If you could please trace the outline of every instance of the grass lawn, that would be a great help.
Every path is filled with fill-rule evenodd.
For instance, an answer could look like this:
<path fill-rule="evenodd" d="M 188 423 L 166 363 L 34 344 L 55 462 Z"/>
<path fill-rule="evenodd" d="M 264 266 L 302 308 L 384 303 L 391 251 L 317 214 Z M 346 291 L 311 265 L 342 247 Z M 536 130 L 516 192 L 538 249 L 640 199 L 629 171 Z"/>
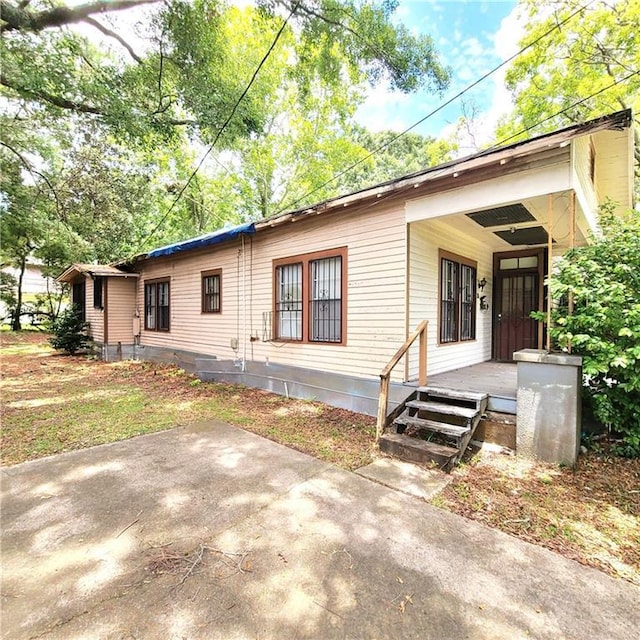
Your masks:
<path fill-rule="evenodd" d="M 56 353 L 47 345 L 46 336 L 32 332 L 19 334 L 3 332 L 0 352 L 2 359 L 2 455 L 4 464 L 13 464 L 43 456 L 114 441 L 214 418 L 245 428 L 253 432 L 349 469 L 357 468 L 371 461 L 374 451 L 375 419 L 315 402 L 291 400 L 266 392 L 234 385 L 202 383 L 175 366 L 136 361 L 107 363 L 84 356 L 64 356 Z"/>
<path fill-rule="evenodd" d="M 42 334 L 2 332 L 2 464 L 9 465 L 56 453 L 114 441 L 190 423 L 215 418 L 243 428 L 350 470 L 363 466 L 378 455 L 374 447 L 375 419 L 315 402 L 291 400 L 270 393 L 234 385 L 203 383 L 175 367 L 134 361 L 106 363 L 83 356 L 68 357 L 53 353 Z M 479 453 L 468 456 L 465 463 L 453 471 L 453 481 L 431 503 L 562 554 L 612 575 L 640 585 L 640 461 L 615 458 L 603 450 L 582 455 L 575 470 L 521 460 L 509 455 Z"/>

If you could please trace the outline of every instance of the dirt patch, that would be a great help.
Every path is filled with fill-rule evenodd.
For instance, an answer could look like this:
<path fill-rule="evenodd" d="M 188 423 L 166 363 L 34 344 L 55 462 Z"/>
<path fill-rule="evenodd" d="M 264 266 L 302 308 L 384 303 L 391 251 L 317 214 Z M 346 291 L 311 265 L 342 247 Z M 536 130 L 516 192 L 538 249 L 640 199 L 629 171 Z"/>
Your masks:
<path fill-rule="evenodd" d="M 576 469 L 526 461 L 510 455 L 480 452 L 453 472 L 454 480 L 432 501 L 436 505 L 556 552 L 579 562 L 640 585 L 640 460 L 624 459 L 610 455 L 603 444 L 601 451 L 593 451 L 579 457 Z"/>

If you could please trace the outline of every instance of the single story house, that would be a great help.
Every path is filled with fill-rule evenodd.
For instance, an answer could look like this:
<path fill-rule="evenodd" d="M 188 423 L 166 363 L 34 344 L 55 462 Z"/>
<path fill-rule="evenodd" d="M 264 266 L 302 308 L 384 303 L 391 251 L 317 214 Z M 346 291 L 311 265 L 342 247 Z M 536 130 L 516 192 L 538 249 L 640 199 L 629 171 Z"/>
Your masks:
<path fill-rule="evenodd" d="M 514 351 L 545 348 L 545 325 L 530 318 L 530 312 L 548 307 L 544 282 L 552 259 L 570 247 L 584 244 L 595 229 L 598 206 L 609 197 L 622 212 L 633 205 L 633 140 L 631 112 L 626 110 L 510 145 L 492 149 L 291 212 L 157 248 L 118 266 L 73 265 L 58 278 L 72 286 L 72 298 L 84 308 L 91 332 L 105 359 L 134 358 L 175 362 L 205 379 L 234 381 L 298 397 L 317 398 L 335 405 L 376 414 L 381 371 L 417 326 L 427 320 L 424 346 L 413 345 L 391 375 L 391 404 L 401 402 L 420 375 L 421 359 L 429 378 L 486 361 L 512 363 Z"/>

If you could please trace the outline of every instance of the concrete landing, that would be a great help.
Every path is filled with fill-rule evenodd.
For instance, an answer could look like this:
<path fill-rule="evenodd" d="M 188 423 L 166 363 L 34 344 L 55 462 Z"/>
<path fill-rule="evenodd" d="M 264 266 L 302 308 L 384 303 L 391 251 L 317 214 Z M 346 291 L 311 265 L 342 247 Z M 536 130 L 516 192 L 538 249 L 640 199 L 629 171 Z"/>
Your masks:
<path fill-rule="evenodd" d="M 356 474 L 389 488 L 426 500 L 430 499 L 444 488 L 452 480 L 451 476 L 439 470 L 423 468 L 414 464 L 391 458 L 380 458 L 370 464 L 355 471 Z"/>

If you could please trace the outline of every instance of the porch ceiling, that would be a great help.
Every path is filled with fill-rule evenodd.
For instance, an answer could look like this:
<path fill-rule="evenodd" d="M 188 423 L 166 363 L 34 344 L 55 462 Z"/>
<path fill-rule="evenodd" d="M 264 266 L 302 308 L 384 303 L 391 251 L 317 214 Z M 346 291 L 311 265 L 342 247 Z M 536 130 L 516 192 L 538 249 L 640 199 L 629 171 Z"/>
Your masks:
<path fill-rule="evenodd" d="M 465 214 L 471 219 L 483 227 L 494 227 L 508 224 L 513 225 L 517 223 L 528 222 L 535 220 L 535 217 L 520 203 L 492 208 L 477 212 Z"/>
<path fill-rule="evenodd" d="M 521 202 L 509 203 L 481 211 L 460 213 L 438 218 L 439 222 L 460 232 L 482 239 L 483 243 L 494 251 L 505 251 L 547 245 L 549 231 L 554 241 L 554 253 L 561 253 L 569 248 L 571 239 L 570 226 L 571 195 L 569 191 L 553 194 L 551 215 L 549 209 L 549 196 L 542 196 L 526 199 Z M 574 244 L 578 246 L 586 244 L 586 237 L 582 230 L 586 225 L 578 203 L 576 201 L 576 215 L 577 221 Z"/>

